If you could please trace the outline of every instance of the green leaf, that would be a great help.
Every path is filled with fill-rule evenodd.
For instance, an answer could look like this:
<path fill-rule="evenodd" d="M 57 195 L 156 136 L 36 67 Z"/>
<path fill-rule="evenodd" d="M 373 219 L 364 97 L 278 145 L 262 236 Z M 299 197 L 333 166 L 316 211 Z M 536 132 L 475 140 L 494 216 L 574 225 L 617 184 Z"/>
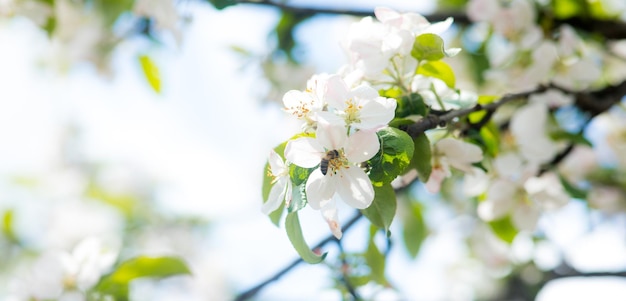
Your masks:
<path fill-rule="evenodd" d="M 369 236 L 368 246 L 364 255 L 365 260 L 370 269 L 370 275 L 371 279 L 378 283 L 382 285 L 387 285 L 388 283 L 385 276 L 385 256 L 379 249 L 374 241 L 374 237 L 376 233 L 376 228 L 371 227 Z"/>
<path fill-rule="evenodd" d="M 560 130 L 549 133 L 549 136 L 554 140 L 559 141 L 563 141 L 563 140 L 578 144 L 587 145 L 585 146 L 593 147 L 592 143 L 587 139 L 586 139 L 582 133 L 571 133 L 563 130 Z"/>
<path fill-rule="evenodd" d="M 488 224 L 492 230 L 495 235 L 502 240 L 510 244 L 511 244 L 518 233 L 518 231 L 512 223 L 510 218 L 511 217 L 507 216 L 501 219 L 489 222 Z"/>
<path fill-rule="evenodd" d="M 411 93 L 410 95 L 406 95 L 401 97 L 397 100 L 397 104 L 395 114 L 396 118 L 403 117 L 414 115 L 425 116 L 427 113 L 427 107 L 421 95 L 417 93 Z"/>
<path fill-rule="evenodd" d="M 161 93 L 161 83 L 160 76 L 158 68 L 154 62 L 149 56 L 145 55 L 141 55 L 139 58 L 142 69 L 146 78 L 148 82 L 152 88 L 156 93 Z"/>
<path fill-rule="evenodd" d="M 125 193 L 119 193 L 108 191 L 106 190 L 93 180 L 89 182 L 87 187 L 85 191 L 85 195 L 87 198 L 94 199 L 114 207 L 122 213 L 129 218 L 133 215 L 137 206 L 138 202 L 137 196 L 131 194 Z"/>
<path fill-rule="evenodd" d="M 426 33 L 416 37 L 413 46 L 411 53 L 412 56 L 419 61 L 427 60 L 428 61 L 436 61 L 442 59 L 446 56 L 444 49 L 444 43 L 443 39 L 439 36 L 435 34 L 430 33 Z"/>
<path fill-rule="evenodd" d="M 572 184 L 564 177 L 559 173 L 558 175 L 561 183 L 566 192 L 568 192 L 571 197 L 574 198 L 585 200 L 587 199 L 588 192 L 575 186 Z"/>
<path fill-rule="evenodd" d="M 488 154 L 493 157 L 497 156 L 499 152 L 500 142 L 500 136 L 498 127 L 491 120 L 487 125 L 482 127 L 480 130 L 480 135 L 482 143 L 484 147 L 484 152 Z"/>
<path fill-rule="evenodd" d="M 373 185 L 379 187 L 392 181 L 406 169 L 410 162 L 414 152 L 414 145 L 410 136 L 405 132 L 395 128 L 389 127 L 377 131 L 380 143 L 380 150 L 373 158 L 368 161 L 370 167 L 369 176 L 372 181 Z"/>
<path fill-rule="evenodd" d="M 422 243 L 426 238 L 428 234 L 428 230 L 422 214 L 423 208 L 416 202 L 407 202 L 410 207 L 403 214 L 404 221 L 403 226 L 403 238 L 404 244 L 409 255 L 414 259 L 417 255 L 421 247 Z"/>
<path fill-rule="evenodd" d="M 388 232 L 396 212 L 397 202 L 395 192 L 393 188 L 390 184 L 386 184 L 380 187 L 374 186 L 375 196 L 371 205 L 367 208 L 361 210 L 364 216 L 368 218 L 372 224 Z"/>
<path fill-rule="evenodd" d="M 293 189 L 293 197 L 291 202 L 288 208 L 289 213 L 301 210 L 302 209 L 306 206 L 307 202 L 307 198 L 304 184 L 298 186 Z"/>
<path fill-rule="evenodd" d="M 555 18 L 556 17 L 560 19 L 564 19 L 577 16 L 584 13 L 586 4 L 584 0 L 553 0 Z"/>
<path fill-rule="evenodd" d="M 4 212 L 2 222 L 2 232 L 4 236 L 5 236 L 7 240 L 13 243 L 18 243 L 19 241 L 16 234 L 15 233 L 13 225 L 14 225 L 14 211 L 12 210 L 8 210 Z"/>
<path fill-rule="evenodd" d="M 188 267 L 180 258 L 174 257 L 155 257 L 141 256 L 123 262 L 110 274 L 102 278 L 99 283 L 95 286 L 94 291 L 99 294 L 112 296 L 114 300 L 121 301 L 128 300 L 129 285 L 131 281 L 140 278 L 148 277 L 153 278 L 163 278 L 178 275 L 190 275 L 191 273 Z"/>
<path fill-rule="evenodd" d="M 311 173 L 316 169 L 314 168 L 305 168 L 298 166 L 292 163 L 289 167 L 289 173 L 292 183 L 293 181 L 294 186 L 297 186 L 306 183 L 306 181 Z"/>
<path fill-rule="evenodd" d="M 415 123 L 415 121 L 410 119 L 404 118 L 394 118 L 393 120 L 389 122 L 389 125 L 390 127 L 399 128 L 403 126 L 407 126 Z"/>
<path fill-rule="evenodd" d="M 321 254 L 321 256 L 314 253 L 309 247 L 304 239 L 298 217 L 297 212 L 292 212 L 287 214 L 285 225 L 287 236 L 297 252 L 305 262 L 312 264 L 316 264 L 322 262 L 328 253 Z"/>
<path fill-rule="evenodd" d="M 297 61 L 294 55 L 293 51 L 296 45 L 296 42 L 294 38 L 294 32 L 297 26 L 307 19 L 312 16 L 312 14 L 300 13 L 296 13 L 284 10 L 283 10 L 279 21 L 274 30 L 278 43 L 277 48 L 283 52 L 291 61 Z"/>
<path fill-rule="evenodd" d="M 455 76 L 454 72 L 450 66 L 446 63 L 442 61 L 429 61 L 420 65 L 416 73 L 422 75 L 436 78 L 441 80 L 447 84 L 451 88 L 455 88 Z"/>
<path fill-rule="evenodd" d="M 417 170 L 419 179 L 423 182 L 427 182 L 430 176 L 432 169 L 432 164 L 431 160 L 432 154 L 431 145 L 429 140 L 427 136 L 423 133 L 413 139 L 414 147 L 414 152 L 409 166 L 407 169 L 407 171 L 413 168 Z"/>
<path fill-rule="evenodd" d="M 233 0 L 208 0 L 208 2 L 212 4 L 216 9 L 221 10 L 230 6 L 237 4 L 237 2 Z"/>

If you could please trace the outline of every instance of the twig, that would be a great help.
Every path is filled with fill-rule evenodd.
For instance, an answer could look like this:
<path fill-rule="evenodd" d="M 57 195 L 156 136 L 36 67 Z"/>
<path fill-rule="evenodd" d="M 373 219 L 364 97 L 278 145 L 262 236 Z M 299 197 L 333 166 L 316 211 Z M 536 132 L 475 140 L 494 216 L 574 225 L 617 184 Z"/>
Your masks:
<path fill-rule="evenodd" d="M 470 108 L 455 110 L 440 116 L 436 115 L 429 115 L 413 124 L 406 127 L 405 130 L 411 137 L 416 137 L 428 130 L 433 129 L 439 126 L 444 126 L 457 118 L 462 117 L 474 112 L 483 111 L 495 111 L 496 109 L 504 104 L 514 100 L 526 98 L 533 94 L 542 93 L 553 86 L 548 85 L 541 85 L 535 89 L 529 91 L 512 94 L 508 94 L 504 96 L 497 101 L 486 105 L 482 105 L 478 104 Z"/>
<path fill-rule="evenodd" d="M 290 271 L 298 265 L 303 262 L 303 258 L 298 258 L 288 265 L 279 271 L 271 277 L 255 286 L 239 294 L 234 300 L 239 301 L 247 300 L 251 298 L 260 292 L 264 287 L 273 282 L 277 280 Z M 360 211 L 357 211 L 357 214 L 351 218 L 348 222 L 346 222 L 342 228 L 342 231 L 345 232 L 348 230 L 363 216 Z M 313 250 L 321 248 L 330 242 L 337 240 L 333 235 L 330 235 L 324 239 L 316 244 L 313 248 Z"/>

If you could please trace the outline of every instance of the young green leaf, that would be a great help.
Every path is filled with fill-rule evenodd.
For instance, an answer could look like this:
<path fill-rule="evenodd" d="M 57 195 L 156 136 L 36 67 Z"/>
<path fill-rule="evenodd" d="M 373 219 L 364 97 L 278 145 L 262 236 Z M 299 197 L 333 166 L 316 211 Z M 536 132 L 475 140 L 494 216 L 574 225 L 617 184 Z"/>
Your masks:
<path fill-rule="evenodd" d="M 437 61 L 444 58 L 446 54 L 444 50 L 444 43 L 443 39 L 439 36 L 435 34 L 429 33 L 418 35 L 415 39 L 411 53 L 412 56 L 419 61 L 427 60 L 428 61 Z"/>
<path fill-rule="evenodd" d="M 369 172 L 369 176 L 372 181 L 373 185 L 379 187 L 392 181 L 407 168 L 414 153 L 414 145 L 410 136 L 405 132 L 395 128 L 387 127 L 377 132 L 381 146 L 379 152 L 367 162 L 371 168 Z"/>
<path fill-rule="evenodd" d="M 413 139 L 414 147 L 414 152 L 409 166 L 406 171 L 407 171 L 413 168 L 417 170 L 419 179 L 423 182 L 427 182 L 430 176 L 432 169 L 432 161 L 431 163 L 432 152 L 430 142 L 427 136 L 423 133 Z"/>
<path fill-rule="evenodd" d="M 518 231 L 513 224 L 509 216 L 507 216 L 501 219 L 489 222 L 488 224 L 492 230 L 495 235 L 502 240 L 510 244 L 511 244 L 518 233 Z"/>
<path fill-rule="evenodd" d="M 315 264 L 319 263 L 323 261 L 327 254 L 327 253 L 322 254 L 321 256 L 314 253 L 309 247 L 304 239 L 298 217 L 297 212 L 292 212 L 287 214 L 285 225 L 287 235 L 290 241 L 298 253 L 304 261 L 311 264 Z"/>
<path fill-rule="evenodd" d="M 366 263 L 370 268 L 370 275 L 371 279 L 378 283 L 382 285 L 388 285 L 385 275 L 385 256 L 379 249 L 374 240 L 374 237 L 376 233 L 376 228 L 371 227 L 369 236 L 368 246 L 364 255 Z"/>
<path fill-rule="evenodd" d="M 583 199 L 583 200 L 587 199 L 588 192 L 575 186 L 569 182 L 566 178 L 559 174 L 559 179 L 565 190 L 572 198 Z"/>
<path fill-rule="evenodd" d="M 446 63 L 442 61 L 429 61 L 420 65 L 416 73 L 422 75 L 436 78 L 442 80 L 448 87 L 453 88 L 455 87 L 455 76 L 454 72 L 450 66 Z"/>
<path fill-rule="evenodd" d="M 396 118 L 408 116 L 413 115 L 425 116 L 427 113 L 427 107 L 421 95 L 417 93 L 412 93 L 409 95 L 405 95 L 396 99 L 397 103 L 395 114 Z"/>
<path fill-rule="evenodd" d="M 142 69 L 147 80 L 150 85 L 156 93 L 161 93 L 161 83 L 159 70 L 157 66 L 154 62 L 149 56 L 145 55 L 141 55 L 139 58 Z"/>
<path fill-rule="evenodd" d="M 178 275 L 190 275 L 191 273 L 188 267 L 180 258 L 174 257 L 155 257 L 141 256 L 123 262 L 110 274 L 102 278 L 92 291 L 103 296 L 111 296 L 115 300 L 123 301 L 128 299 L 129 285 L 131 281 L 140 278 L 149 277 L 158 279 Z"/>
<path fill-rule="evenodd" d="M 371 205 L 367 208 L 361 210 L 364 216 L 368 218 L 372 224 L 388 232 L 390 226 L 395 215 L 397 205 L 395 192 L 390 184 L 386 184 L 380 187 L 374 186 L 375 196 Z"/>
<path fill-rule="evenodd" d="M 423 208 L 417 202 L 411 201 L 412 202 L 407 202 L 410 207 L 402 214 L 403 220 L 403 239 L 405 247 L 409 255 L 414 259 L 417 255 L 421 247 L 422 243 L 426 238 L 428 234 L 428 230 L 424 220 L 422 212 Z"/>

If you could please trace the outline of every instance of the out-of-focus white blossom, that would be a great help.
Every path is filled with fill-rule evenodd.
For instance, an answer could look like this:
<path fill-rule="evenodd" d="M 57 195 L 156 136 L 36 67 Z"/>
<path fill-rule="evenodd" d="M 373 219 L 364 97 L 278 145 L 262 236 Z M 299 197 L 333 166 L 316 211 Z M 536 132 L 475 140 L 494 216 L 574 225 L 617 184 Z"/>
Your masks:
<path fill-rule="evenodd" d="M 444 138 L 433 145 L 432 162 L 432 171 L 429 179 L 426 184 L 427 190 L 432 193 L 437 193 L 440 189 L 442 181 L 451 175 L 450 166 L 459 170 L 470 174 L 474 172 L 474 168 L 471 164 L 481 161 L 483 158 L 482 150 L 476 145 L 452 138 Z"/>

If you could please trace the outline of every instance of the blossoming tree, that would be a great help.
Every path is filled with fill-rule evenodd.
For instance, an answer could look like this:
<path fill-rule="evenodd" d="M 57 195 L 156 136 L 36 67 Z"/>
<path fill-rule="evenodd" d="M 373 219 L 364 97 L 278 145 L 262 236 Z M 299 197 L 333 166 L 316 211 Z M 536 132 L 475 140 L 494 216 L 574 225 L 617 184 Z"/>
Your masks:
<path fill-rule="evenodd" d="M 463 220 L 456 226 L 473 262 L 478 262 L 485 273 L 478 276 L 493 283 L 488 289 L 473 287 L 471 299 L 532 299 L 544 284 L 555 278 L 582 274 L 564 259 L 549 267 L 538 266 L 533 258 L 520 259 L 511 254 L 525 241 L 537 249 L 551 241 L 543 219 L 574 201 L 583 204 L 590 214 L 623 215 L 626 200 L 625 173 L 626 117 L 622 100 L 626 93 L 626 5 L 616 0 L 479 0 L 439 1 L 446 13 L 427 16 L 381 7 L 366 12 L 301 7 L 278 1 L 209 1 L 218 10 L 234 5 L 269 5 L 281 11 L 282 17 L 276 28 L 276 55 L 263 60 L 264 66 L 282 66 L 296 74 L 301 69 L 294 54 L 293 29 L 316 14 L 357 15 L 342 43 L 348 58 L 339 70 L 325 70 L 287 88 L 288 79 L 264 69 L 280 96 L 271 96 L 288 116 L 301 123 L 291 138 L 267 152 L 259 214 L 267 214 L 273 223 L 284 229 L 300 259 L 270 279 L 237 296 L 238 300 L 249 299 L 301 261 L 311 264 L 325 263 L 336 272 L 335 287 L 345 299 L 376 298 L 376 293 L 394 289 L 385 267 L 391 245 L 402 244 L 412 259 L 418 256 L 422 243 L 440 228 L 427 218 L 435 206 L 444 206 L 449 215 Z M 106 74 L 110 51 L 131 33 L 184 44 L 175 1 L 8 1 L 0 2 L 0 17 L 25 16 L 48 33 L 61 55 L 54 61 L 63 68 L 88 60 Z M 160 278 L 190 273 L 183 261 L 173 257 L 136 257 L 116 262 L 117 253 L 102 247 L 98 241 L 86 240 L 71 251 L 53 256 L 61 275 L 54 281 L 73 280 L 61 287 L 91 298 L 128 298 L 129 281 L 143 277 Z M 329 237 L 311 248 L 298 215 L 305 207 L 319 212 L 328 227 Z M 370 227 L 363 250 L 344 253 L 343 242 L 358 221 L 367 222 Z M 147 55 L 139 57 L 148 82 L 157 93 L 161 87 L 156 65 Z M 14 240 L 10 212 L 4 212 L 4 235 L 7 242 Z M 587 129 L 593 124 L 605 124 L 603 132 L 592 133 Z M 339 255 L 325 250 L 332 241 L 339 246 Z M 341 219 L 340 210 L 353 210 L 352 218 Z M 608 148 L 613 158 L 605 158 Z"/>

